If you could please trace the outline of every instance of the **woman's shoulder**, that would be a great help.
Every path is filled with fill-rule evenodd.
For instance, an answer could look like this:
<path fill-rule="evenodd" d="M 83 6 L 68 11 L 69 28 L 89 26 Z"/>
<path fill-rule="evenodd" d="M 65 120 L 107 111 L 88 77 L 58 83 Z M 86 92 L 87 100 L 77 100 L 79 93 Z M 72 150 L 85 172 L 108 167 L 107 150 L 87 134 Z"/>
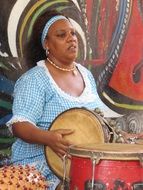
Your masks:
<path fill-rule="evenodd" d="M 89 71 L 90 72 L 86 65 L 85 65 L 81 63 L 76 63 L 76 66 L 80 69 L 84 70 L 88 72 Z"/>
<path fill-rule="evenodd" d="M 37 64 L 37 65 L 32 68 L 31 68 L 25 72 L 25 73 L 21 75 L 19 79 L 17 80 L 15 85 L 21 84 L 24 83 L 30 83 L 28 84 L 33 83 L 37 83 L 37 85 L 40 84 L 44 83 L 45 80 L 47 80 L 44 68 L 41 66 Z M 41 64 L 45 62 L 44 61 L 40 61 Z"/>
<path fill-rule="evenodd" d="M 28 76 L 33 77 L 31 76 L 39 74 L 43 73 L 44 70 L 43 69 L 42 64 L 44 64 L 44 61 L 40 61 L 36 63 L 38 64 L 37 65 L 31 68 L 24 73 L 23 76 Z"/>
<path fill-rule="evenodd" d="M 42 63 L 41 64 L 45 62 L 43 61 L 39 61 L 36 66 L 33 67 L 28 70 L 23 74 L 21 76 L 18 80 L 25 79 L 31 79 L 29 78 L 33 79 L 32 78 L 36 79 L 40 77 L 41 79 L 41 74 L 43 76 L 44 71 L 43 67 L 38 64 L 38 63 Z"/>
<path fill-rule="evenodd" d="M 91 71 L 87 68 L 88 67 L 79 63 L 76 63 L 76 65 L 79 70 L 80 71 L 85 74 L 91 76 L 92 76 L 92 75 Z"/>

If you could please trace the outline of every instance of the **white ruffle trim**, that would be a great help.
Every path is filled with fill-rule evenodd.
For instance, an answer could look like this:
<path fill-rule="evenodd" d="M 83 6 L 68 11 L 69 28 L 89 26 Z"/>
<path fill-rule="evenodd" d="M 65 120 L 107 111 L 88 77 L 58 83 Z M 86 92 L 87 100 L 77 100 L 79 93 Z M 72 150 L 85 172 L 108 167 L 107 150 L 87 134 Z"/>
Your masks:
<path fill-rule="evenodd" d="M 20 116 L 13 116 L 6 124 L 6 125 L 12 134 L 13 134 L 12 127 L 13 124 L 19 122 L 28 122 L 32 124 L 37 127 L 35 123 L 24 117 Z"/>
<path fill-rule="evenodd" d="M 79 97 L 75 97 L 69 94 L 68 94 L 61 89 L 56 83 L 50 74 L 48 68 L 46 66 L 44 61 L 40 61 L 36 64 L 39 66 L 44 68 L 46 73 L 50 79 L 51 82 L 54 87 L 59 94 L 65 98 L 71 101 L 75 101 L 77 102 L 84 103 L 85 101 L 90 103 L 91 102 L 95 101 L 97 99 L 96 95 L 94 95 L 91 91 L 91 85 L 89 80 L 87 76 L 87 74 L 83 68 L 80 64 L 76 63 L 76 65 L 78 68 L 83 77 L 85 85 L 85 88 L 83 92 Z"/>

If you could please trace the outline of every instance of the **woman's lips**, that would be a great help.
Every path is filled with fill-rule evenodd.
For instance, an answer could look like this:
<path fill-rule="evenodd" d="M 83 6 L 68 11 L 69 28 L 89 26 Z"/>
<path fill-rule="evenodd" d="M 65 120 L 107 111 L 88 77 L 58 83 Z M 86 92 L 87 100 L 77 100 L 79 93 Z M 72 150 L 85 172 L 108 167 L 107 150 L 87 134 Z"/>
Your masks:
<path fill-rule="evenodd" d="M 73 52 L 76 52 L 77 50 L 77 46 L 73 45 L 72 45 L 67 49 Z"/>

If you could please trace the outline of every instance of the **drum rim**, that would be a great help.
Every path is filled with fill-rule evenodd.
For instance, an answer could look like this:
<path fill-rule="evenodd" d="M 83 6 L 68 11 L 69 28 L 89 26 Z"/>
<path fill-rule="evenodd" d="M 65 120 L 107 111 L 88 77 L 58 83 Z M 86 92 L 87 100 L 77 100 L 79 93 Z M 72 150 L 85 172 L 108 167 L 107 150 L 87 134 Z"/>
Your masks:
<path fill-rule="evenodd" d="M 103 121 L 101 117 L 96 113 L 86 108 L 82 107 L 83 108 L 75 107 L 73 108 L 71 108 L 64 111 L 59 114 L 52 122 L 48 130 L 51 130 L 52 128 L 52 127 L 57 120 L 60 116 L 67 112 L 76 110 L 80 110 L 86 112 L 84 111 L 91 113 L 91 115 L 94 115 L 95 117 L 99 122 L 102 128 Z M 50 160 L 47 155 L 47 151 L 51 151 L 50 147 L 49 147 L 46 145 L 44 145 L 44 149 L 45 157 L 47 163 L 49 167 L 53 172 L 53 173 L 61 179 L 62 179 L 62 177 L 61 172 L 57 171 L 51 164 Z M 104 133 L 102 130 L 102 134 L 103 138 L 102 140 L 104 141 Z M 71 161 L 69 158 L 68 161 L 68 165 L 72 164 L 70 163 Z"/>
<path fill-rule="evenodd" d="M 79 144 L 81 145 L 76 145 L 81 147 L 75 147 L 74 145 L 69 147 L 69 155 L 77 157 L 85 158 L 89 158 L 93 159 L 94 158 L 100 160 L 106 160 L 104 159 L 111 160 L 142 160 L 143 156 L 143 151 L 141 152 L 123 152 L 123 150 L 114 152 L 111 150 L 104 150 L 104 153 L 103 150 L 98 150 L 100 149 L 94 150 L 92 149 L 90 150 L 86 148 L 85 149 L 83 144 Z M 109 143 L 104 143 L 104 145 L 109 144 L 113 145 L 114 144 L 126 146 L 135 146 L 131 144 Z M 96 146 L 101 145 L 103 145 L 97 143 Z M 137 145 L 138 148 L 140 146 L 141 149 L 141 145 Z"/>

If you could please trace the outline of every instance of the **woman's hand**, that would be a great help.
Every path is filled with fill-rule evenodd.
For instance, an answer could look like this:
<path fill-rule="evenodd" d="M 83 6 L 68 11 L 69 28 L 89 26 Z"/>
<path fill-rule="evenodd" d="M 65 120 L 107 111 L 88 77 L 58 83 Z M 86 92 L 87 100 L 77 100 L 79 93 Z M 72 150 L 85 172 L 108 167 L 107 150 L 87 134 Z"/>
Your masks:
<path fill-rule="evenodd" d="M 56 154 L 61 157 L 66 154 L 66 153 L 67 152 L 69 145 L 73 144 L 68 140 L 67 141 L 66 136 L 71 134 L 75 131 L 74 130 L 68 129 L 61 129 L 50 131 L 46 130 L 42 130 L 32 124 L 28 122 L 18 122 L 14 124 L 13 125 L 13 132 L 15 136 L 20 138 L 26 142 L 30 143 L 46 145 L 50 147 Z"/>
<path fill-rule="evenodd" d="M 57 155 L 61 157 L 66 154 L 67 151 L 69 146 L 72 144 L 69 140 L 66 139 L 66 136 L 71 134 L 75 131 L 74 130 L 68 129 L 61 129 L 50 131 L 46 130 L 42 130 L 28 122 L 20 122 L 13 124 L 13 129 L 14 135 L 29 143 L 33 143 L 45 145 L 49 146 Z"/>
<path fill-rule="evenodd" d="M 59 157 L 63 157 L 67 152 L 68 148 L 72 143 L 68 140 L 65 138 L 64 137 L 73 133 L 74 131 L 70 129 L 57 129 L 59 130 L 48 131 L 47 144 Z"/>

